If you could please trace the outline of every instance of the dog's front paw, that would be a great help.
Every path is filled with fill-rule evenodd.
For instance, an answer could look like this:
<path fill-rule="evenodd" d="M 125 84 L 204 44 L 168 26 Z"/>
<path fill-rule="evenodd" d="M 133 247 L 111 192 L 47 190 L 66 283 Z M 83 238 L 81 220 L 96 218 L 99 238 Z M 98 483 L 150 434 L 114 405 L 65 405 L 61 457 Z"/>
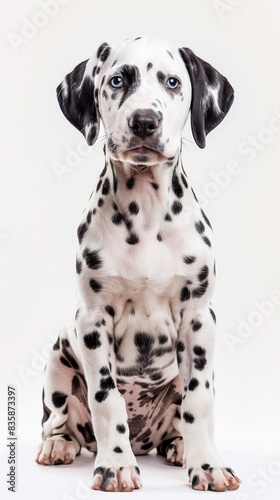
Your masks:
<path fill-rule="evenodd" d="M 136 466 L 130 466 L 112 467 L 98 466 L 94 471 L 93 486 L 92 486 L 94 490 L 98 490 L 114 492 L 118 491 L 121 492 L 130 492 L 136 489 L 141 488 L 142 484 L 140 476 L 140 469 Z"/>
<path fill-rule="evenodd" d="M 223 492 L 229 490 L 236 490 L 240 486 L 241 481 L 235 474 L 233 470 L 229 468 L 219 467 L 212 467 L 208 464 L 201 464 L 201 467 L 191 468 L 190 467 L 188 471 L 191 484 L 193 489 L 200 491 L 206 491 L 208 490 L 218 492 Z"/>

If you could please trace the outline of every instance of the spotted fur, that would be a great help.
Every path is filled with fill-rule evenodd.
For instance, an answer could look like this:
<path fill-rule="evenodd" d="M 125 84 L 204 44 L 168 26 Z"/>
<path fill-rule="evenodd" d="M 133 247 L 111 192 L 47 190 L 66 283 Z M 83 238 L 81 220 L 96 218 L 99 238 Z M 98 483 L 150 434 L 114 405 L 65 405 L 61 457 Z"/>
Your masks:
<path fill-rule="evenodd" d="M 172 464 L 187 464 L 191 484 L 194 489 L 235 489 L 239 481 L 231 470 L 223 467 L 212 445 L 213 369 L 213 354 L 215 318 L 211 303 L 215 277 L 211 226 L 191 188 L 181 160 L 181 137 L 189 112 L 194 138 L 199 147 L 205 147 L 205 136 L 224 118 L 233 100 L 233 89 L 220 73 L 186 48 L 177 49 L 152 37 L 138 37 L 111 48 L 107 43 L 102 44 L 90 59 L 79 64 L 63 81 L 57 89 L 58 100 L 65 117 L 83 133 L 89 145 L 95 143 L 102 119 L 106 135 L 105 161 L 97 186 L 90 198 L 77 232 L 78 245 L 76 263 L 78 290 L 78 306 L 75 318 L 60 334 L 54 345 L 46 368 L 43 397 L 43 441 L 37 457 L 38 464 L 70 463 L 83 447 L 97 453 L 92 488 L 108 491 L 130 491 L 141 486 L 140 474 L 135 455 L 147 453 L 154 448 Z"/>

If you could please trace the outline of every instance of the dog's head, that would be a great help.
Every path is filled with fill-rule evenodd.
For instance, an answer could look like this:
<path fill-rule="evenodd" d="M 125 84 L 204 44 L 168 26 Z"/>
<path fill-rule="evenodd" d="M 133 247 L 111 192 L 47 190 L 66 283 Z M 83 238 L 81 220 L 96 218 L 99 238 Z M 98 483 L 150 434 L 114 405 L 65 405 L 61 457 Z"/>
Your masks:
<path fill-rule="evenodd" d="M 176 49 L 153 37 L 146 36 L 128 40 L 112 49 L 107 43 L 101 45 L 94 56 L 78 65 L 72 72 L 67 75 L 57 89 L 58 101 L 65 116 L 74 126 L 84 134 L 89 145 L 94 143 L 98 135 L 100 118 L 102 119 L 106 133 L 108 150 L 113 158 L 122 161 L 128 161 L 133 164 L 153 165 L 174 156 L 180 148 L 182 132 L 190 110 L 192 132 L 195 140 L 200 148 L 204 148 L 206 135 L 220 123 L 228 112 L 233 100 L 233 90 L 226 78 L 210 65 L 195 55 L 191 50 L 186 48 Z"/>

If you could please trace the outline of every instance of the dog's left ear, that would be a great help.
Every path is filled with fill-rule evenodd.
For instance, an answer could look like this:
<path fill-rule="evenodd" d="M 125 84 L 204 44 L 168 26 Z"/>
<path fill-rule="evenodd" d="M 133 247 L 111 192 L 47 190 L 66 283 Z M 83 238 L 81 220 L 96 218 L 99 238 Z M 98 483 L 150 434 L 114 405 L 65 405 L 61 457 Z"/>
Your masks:
<path fill-rule="evenodd" d="M 232 87 L 225 77 L 221 75 L 218 71 L 209 64 L 198 57 L 188 48 L 181 48 L 179 51 L 188 71 L 190 77 L 192 88 L 191 111 L 191 125 L 192 131 L 195 141 L 200 148 L 205 148 L 205 143 L 206 135 L 212 130 L 224 119 L 232 104 L 234 97 L 234 92 Z"/>

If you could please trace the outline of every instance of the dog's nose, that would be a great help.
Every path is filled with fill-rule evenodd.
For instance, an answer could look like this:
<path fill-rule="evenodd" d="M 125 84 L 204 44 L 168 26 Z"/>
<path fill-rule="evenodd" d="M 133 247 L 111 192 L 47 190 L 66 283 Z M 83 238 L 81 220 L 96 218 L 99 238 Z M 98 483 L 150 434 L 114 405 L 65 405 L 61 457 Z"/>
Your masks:
<path fill-rule="evenodd" d="M 149 109 L 137 110 L 128 121 L 129 126 L 135 136 L 142 138 L 143 140 L 147 137 L 153 135 L 158 129 L 161 121 L 161 117 L 154 111 Z"/>

